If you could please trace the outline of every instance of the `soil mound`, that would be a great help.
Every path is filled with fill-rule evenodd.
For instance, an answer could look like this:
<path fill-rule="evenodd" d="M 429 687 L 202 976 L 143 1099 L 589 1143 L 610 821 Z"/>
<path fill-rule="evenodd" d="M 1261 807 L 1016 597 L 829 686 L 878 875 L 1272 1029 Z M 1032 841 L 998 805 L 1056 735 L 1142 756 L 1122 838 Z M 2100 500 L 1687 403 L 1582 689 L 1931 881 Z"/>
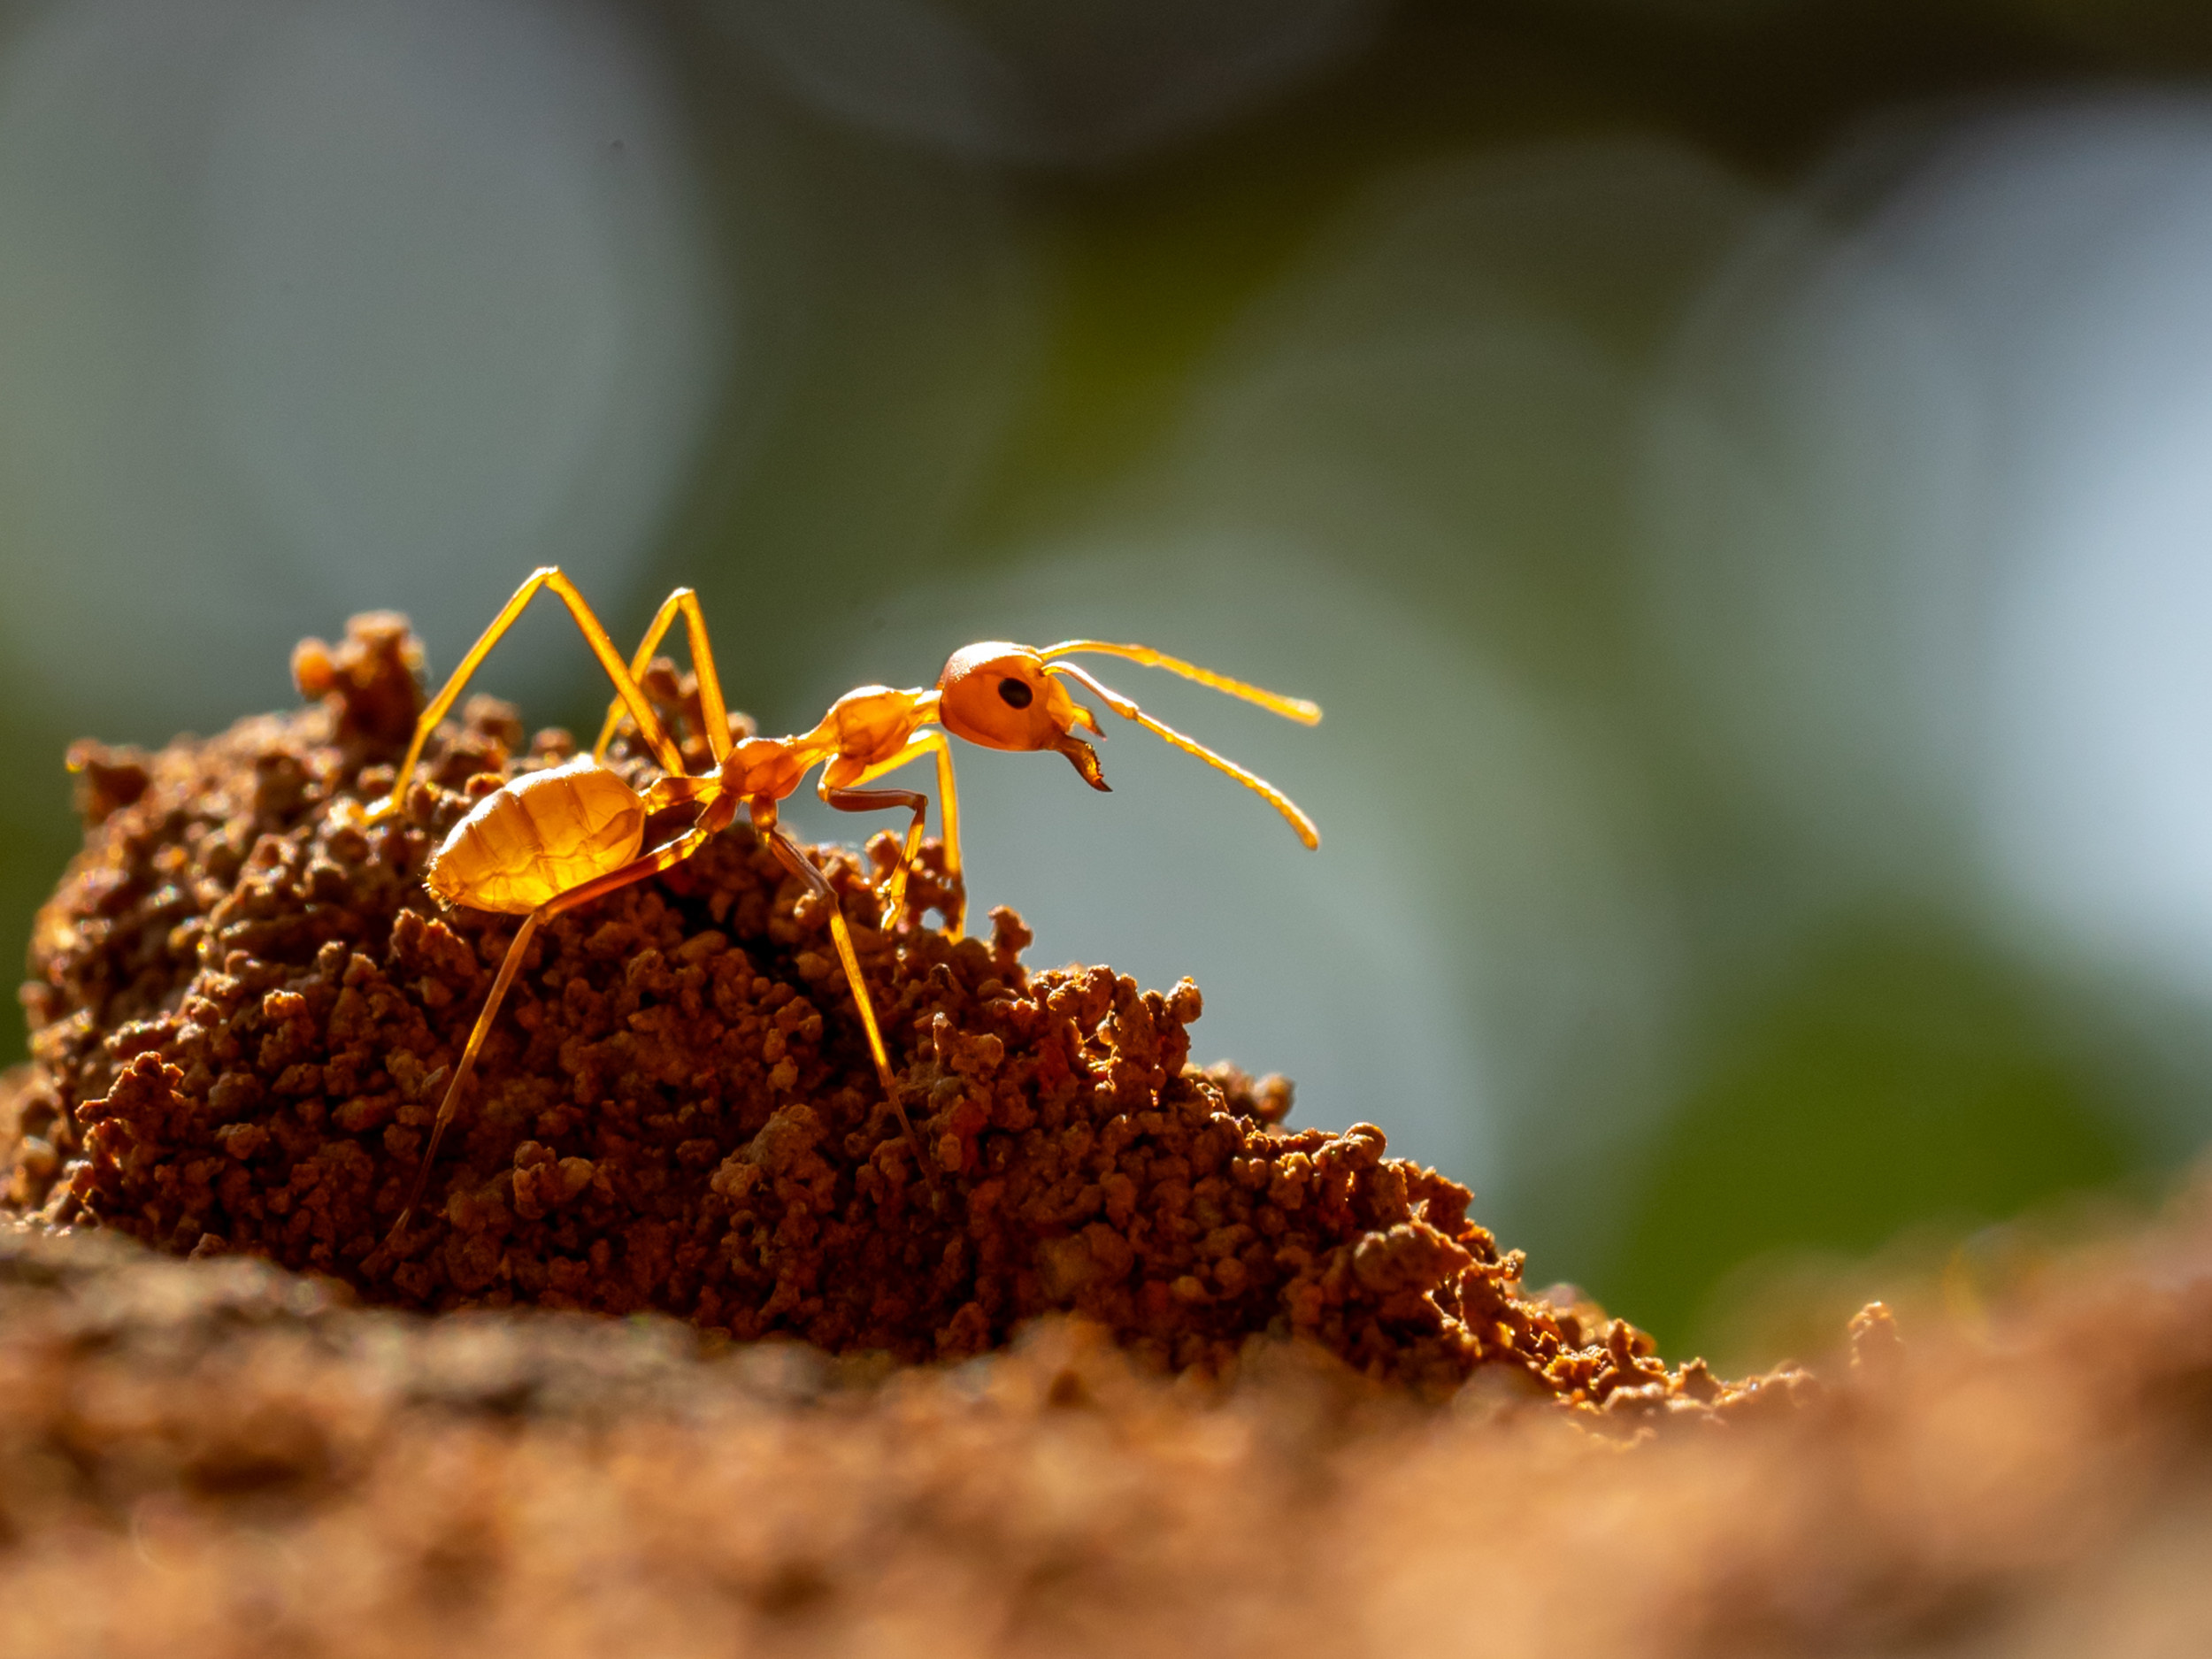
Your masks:
<path fill-rule="evenodd" d="M 365 1301 L 434 1310 L 526 1304 L 621 1315 L 657 1310 L 741 1340 L 788 1333 L 828 1352 L 958 1359 L 1002 1344 L 1020 1324 L 1056 1310 L 1083 1315 L 1154 1365 L 1225 1370 L 1253 1336 L 1307 1337 L 1360 1370 L 1443 1392 L 1491 1363 L 1564 1401 L 1698 1411 L 1737 1397 L 1696 1368 L 1670 1373 L 1640 1332 L 1524 1293 L 1518 1257 L 1467 1218 L 1467 1190 L 1386 1153 L 1379 1130 L 1285 1130 L 1288 1086 L 1187 1064 L 1197 987 L 1148 991 L 1104 968 L 1027 969 L 1028 931 L 1002 909 L 989 941 L 877 927 L 873 879 L 894 851 L 817 850 L 847 917 L 931 1171 L 922 1171 L 881 1093 L 818 902 L 741 826 L 665 874 L 560 918 L 534 940 L 433 1172 L 426 1211 L 395 1246 L 385 1241 L 415 1177 L 442 1088 L 515 928 L 516 918 L 440 906 L 421 885 L 425 859 L 476 799 L 507 779 L 573 754 L 563 732 L 528 741 L 511 706 L 480 697 L 436 734 L 399 817 L 365 830 L 337 808 L 381 797 L 419 707 L 419 650 L 401 618 L 357 618 L 339 648 L 303 644 L 295 669 L 311 705 L 150 753 L 77 746 L 87 844 L 37 922 L 32 953 L 33 1069 L 14 1083 L 8 1199 L 51 1223 L 91 1222 L 178 1255 L 248 1253 L 341 1280 Z M 649 685 L 703 764 L 696 697 L 665 664 Z M 922 908 L 944 899 L 942 850 L 929 847 L 913 890 Z"/>

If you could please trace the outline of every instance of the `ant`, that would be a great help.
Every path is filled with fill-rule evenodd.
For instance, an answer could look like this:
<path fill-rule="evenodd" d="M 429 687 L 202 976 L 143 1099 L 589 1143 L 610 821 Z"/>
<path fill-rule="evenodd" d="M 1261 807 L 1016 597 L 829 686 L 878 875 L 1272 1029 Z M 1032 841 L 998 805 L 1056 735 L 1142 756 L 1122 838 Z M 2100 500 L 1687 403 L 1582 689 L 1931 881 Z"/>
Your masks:
<path fill-rule="evenodd" d="M 1095 752 L 1076 730 L 1103 736 L 1091 710 L 1071 699 L 1064 680 L 1084 686 L 1118 714 L 1233 777 L 1274 805 L 1310 849 L 1320 844 L 1312 819 L 1268 781 L 1168 726 L 1062 657 L 1101 654 L 1163 668 L 1307 725 L 1322 718 L 1315 703 L 1278 695 L 1141 646 L 1076 640 L 1040 649 L 995 641 L 956 650 L 930 689 L 864 686 L 842 695 L 809 733 L 733 742 L 702 611 L 694 590 L 678 587 L 663 603 L 634 659 L 626 664 L 573 583 L 557 567 L 545 566 L 524 580 L 422 713 L 388 795 L 362 815 L 373 824 L 398 813 L 426 742 L 486 657 L 542 588 L 563 601 L 617 692 L 591 753 L 512 780 L 479 800 L 429 858 L 424 881 L 443 902 L 523 916 L 445 1091 L 411 1194 L 390 1237 L 398 1238 L 421 1200 L 441 1140 L 534 933 L 551 918 L 680 864 L 747 811 L 755 833 L 822 902 L 885 1094 L 926 1178 L 935 1179 L 902 1103 L 845 919 L 830 883 L 779 824 L 778 806 L 818 765 L 818 795 L 833 808 L 851 812 L 904 808 L 913 814 L 898 863 L 879 891 L 883 928 L 896 926 L 924 827 L 928 798 L 918 792 L 858 787 L 926 755 L 935 760 L 947 870 L 955 895 L 945 932 L 958 940 L 965 919 L 949 733 L 990 749 L 1059 751 L 1094 790 L 1108 790 Z M 685 628 L 713 769 L 687 774 L 680 750 L 640 686 L 657 649 L 680 618 Z M 641 793 L 604 761 L 624 712 L 665 772 Z M 650 817 L 682 806 L 697 811 L 682 833 L 649 850 L 642 841 Z"/>

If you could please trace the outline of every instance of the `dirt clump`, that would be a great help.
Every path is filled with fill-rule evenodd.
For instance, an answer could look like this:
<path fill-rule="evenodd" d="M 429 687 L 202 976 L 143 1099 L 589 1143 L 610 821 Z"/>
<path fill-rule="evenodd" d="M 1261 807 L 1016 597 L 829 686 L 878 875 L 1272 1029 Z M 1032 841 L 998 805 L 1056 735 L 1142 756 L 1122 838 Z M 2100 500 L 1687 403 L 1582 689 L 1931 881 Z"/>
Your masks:
<path fill-rule="evenodd" d="M 845 911 L 929 1169 L 922 1168 L 882 1094 L 818 904 L 741 826 L 672 870 L 555 920 L 534 941 L 433 1172 L 424 1215 L 390 1243 L 443 1088 L 518 919 L 439 905 L 422 887 L 424 861 L 477 798 L 519 772 L 571 757 L 567 733 L 525 734 L 511 706 L 480 696 L 435 734 L 400 814 L 368 828 L 343 807 L 382 795 L 420 704 L 419 648 L 398 617 L 357 618 L 339 646 L 303 643 L 294 667 L 310 705 L 152 752 L 77 746 L 86 845 L 36 923 L 26 1001 L 34 1027 L 32 1069 L 14 1082 L 0 1143 L 6 1201 L 53 1224 L 89 1223 L 196 1258 L 242 1252 L 339 1280 L 366 1302 L 433 1310 L 528 1305 L 611 1314 L 664 1313 L 742 1341 L 786 1333 L 828 1352 L 957 1359 L 1002 1345 L 1021 1324 L 1056 1310 L 1083 1315 L 1151 1365 L 1224 1371 L 1255 1335 L 1308 1339 L 1360 1371 L 1444 1393 L 1493 1363 L 1559 1400 L 1640 1412 L 1724 1409 L 1739 1397 L 1697 1370 L 1669 1371 L 1633 1328 L 1526 1294 L 1518 1256 L 1468 1218 L 1466 1189 L 1386 1152 L 1379 1129 L 1286 1129 L 1287 1086 L 1187 1064 L 1197 987 L 1148 991 L 1101 966 L 1031 971 L 1020 918 L 995 910 L 991 937 L 955 941 L 915 921 L 881 932 L 874 886 L 895 850 L 816 849 Z M 690 685 L 664 664 L 648 680 L 699 768 L 709 756 Z M 913 885 L 917 917 L 947 899 L 941 849 L 928 845 Z M 619 744 L 613 761 L 643 780 L 651 768 Z"/>

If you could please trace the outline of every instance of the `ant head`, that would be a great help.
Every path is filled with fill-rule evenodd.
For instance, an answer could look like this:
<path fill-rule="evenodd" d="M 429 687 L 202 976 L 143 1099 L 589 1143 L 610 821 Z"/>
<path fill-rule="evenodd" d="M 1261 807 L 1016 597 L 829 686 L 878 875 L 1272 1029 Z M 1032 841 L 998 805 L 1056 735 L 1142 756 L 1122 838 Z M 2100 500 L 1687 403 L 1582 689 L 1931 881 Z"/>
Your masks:
<path fill-rule="evenodd" d="M 980 746 L 1004 750 L 1054 749 L 1064 754 L 1094 788 L 1107 789 L 1094 750 L 1073 734 L 1078 726 L 1096 733 L 1096 721 L 1088 710 L 1074 702 L 1037 650 L 1005 641 L 986 641 L 966 646 L 950 657 L 938 681 L 940 724 L 954 734 Z"/>

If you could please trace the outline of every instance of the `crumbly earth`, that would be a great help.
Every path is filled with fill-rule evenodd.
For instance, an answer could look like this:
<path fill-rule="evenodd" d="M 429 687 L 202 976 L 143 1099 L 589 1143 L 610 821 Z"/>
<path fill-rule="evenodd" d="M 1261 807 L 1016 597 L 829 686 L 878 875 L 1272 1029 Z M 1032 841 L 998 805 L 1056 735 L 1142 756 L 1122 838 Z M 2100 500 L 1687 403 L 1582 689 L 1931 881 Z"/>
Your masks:
<path fill-rule="evenodd" d="M 612 1321 L 517 1310 L 431 1316 L 346 1306 L 342 1286 L 244 1259 L 176 1261 L 106 1232 L 0 1223 L 0 1651 L 19 1659 L 485 1654 L 836 1655 L 1231 1659 L 1458 1654 L 1549 1659 L 1566 1650 L 1678 1659 L 1955 1655 L 1963 1659 L 2196 1659 L 2212 1642 L 2212 1191 L 2200 1190 L 2165 1225 L 2100 1244 L 1990 1253 L 2017 1264 L 2002 1280 L 1955 1271 L 1924 1302 L 1861 1316 L 1853 1348 L 1733 1415 L 1663 1413 L 1632 1442 L 1590 1432 L 1502 1367 L 1484 1367 L 1443 1410 L 1355 1373 L 1312 1343 L 1254 1339 L 1233 1380 L 1161 1376 L 1092 1324 L 1053 1315 L 1009 1348 L 951 1367 L 831 1357 L 785 1340 L 730 1345 L 665 1317 Z"/>
<path fill-rule="evenodd" d="M 1002 909 L 987 942 L 918 925 L 879 932 L 873 883 L 895 852 L 817 849 L 852 928 L 926 1169 L 884 1099 L 818 904 L 742 826 L 666 873 L 567 914 L 533 941 L 411 1226 L 393 1239 L 440 1097 L 518 919 L 439 905 L 422 887 L 424 860 L 481 794 L 574 750 L 557 731 L 526 744 L 511 708 L 481 697 L 435 735 L 399 816 L 366 829 L 345 808 L 381 797 L 419 709 L 419 650 L 400 618 L 369 616 L 336 648 L 305 642 L 294 666 L 311 705 L 151 753 L 78 746 L 87 844 L 36 924 L 27 987 L 35 1064 L 14 1085 L 0 1177 L 18 1210 L 99 1226 L 195 1258 L 242 1252 L 340 1281 L 365 1301 L 434 1310 L 514 1306 L 671 1316 L 743 1341 L 787 1333 L 831 1353 L 957 1359 L 987 1351 L 1041 1314 L 1080 1314 L 1153 1366 L 1225 1371 L 1255 1334 L 1309 1340 L 1360 1371 L 1442 1394 L 1491 1364 L 1571 1405 L 1724 1412 L 1756 1393 L 1658 1363 L 1642 1333 L 1520 1286 L 1521 1259 L 1468 1218 L 1465 1188 L 1386 1154 L 1379 1129 L 1285 1130 L 1288 1086 L 1187 1064 L 1198 987 L 1147 992 L 1106 968 L 1026 969 L 1027 930 Z M 696 697 L 664 664 L 649 684 L 703 765 Z M 920 907 L 943 906 L 941 850 L 928 847 L 913 891 Z"/>

